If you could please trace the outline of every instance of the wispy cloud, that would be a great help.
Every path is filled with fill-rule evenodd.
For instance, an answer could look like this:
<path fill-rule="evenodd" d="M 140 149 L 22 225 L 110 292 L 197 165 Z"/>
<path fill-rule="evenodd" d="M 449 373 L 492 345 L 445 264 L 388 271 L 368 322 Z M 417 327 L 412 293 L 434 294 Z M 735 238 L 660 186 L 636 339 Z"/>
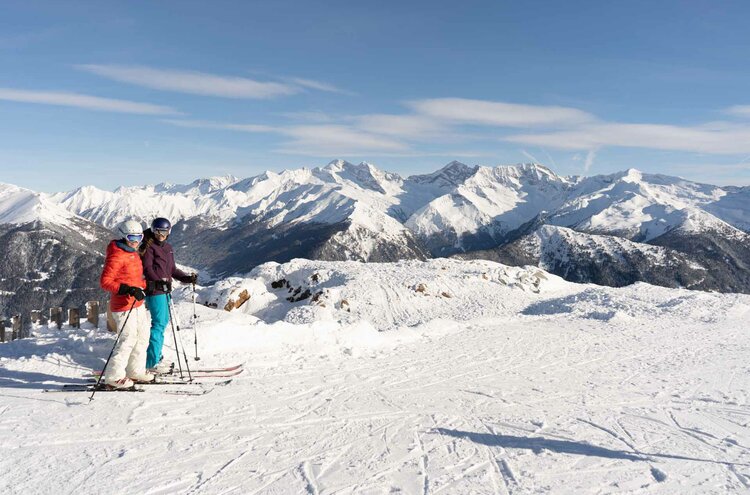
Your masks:
<path fill-rule="evenodd" d="M 527 158 L 528 159 L 535 163 L 541 163 L 535 156 L 526 150 L 521 150 L 521 154 Z"/>
<path fill-rule="evenodd" d="M 263 82 L 241 77 L 222 76 L 199 72 L 178 70 L 169 70 L 140 66 L 102 65 L 89 64 L 85 65 L 76 65 L 79 69 L 117 81 L 160 90 L 219 97 L 242 99 L 266 99 L 298 93 L 302 90 L 299 86 L 274 82 Z"/>
<path fill-rule="evenodd" d="M 742 117 L 750 117 L 750 105 L 735 105 L 724 110 L 724 113 L 731 115 Z"/>
<path fill-rule="evenodd" d="M 252 124 L 239 124 L 204 121 L 164 119 L 163 122 L 181 127 L 215 129 L 220 129 L 243 132 L 280 134 L 289 138 L 281 144 L 280 151 L 286 153 L 326 156 L 341 154 L 388 152 L 404 152 L 409 150 L 408 146 L 399 141 L 341 125 L 307 125 L 285 126 L 271 126 Z"/>
<path fill-rule="evenodd" d="M 295 126 L 287 128 L 282 131 L 285 135 L 294 138 L 283 146 L 284 151 L 304 151 L 313 150 L 318 154 L 329 155 L 337 153 L 350 153 L 389 152 L 405 151 L 409 149 L 405 144 L 396 140 L 361 131 L 340 125 L 313 125 L 309 126 Z"/>
<path fill-rule="evenodd" d="M 90 110 L 137 114 L 156 115 L 180 115 L 181 113 L 169 107 L 125 100 L 113 99 L 75 93 L 61 92 L 32 91 L 7 88 L 0 88 L 0 100 L 29 103 L 55 105 L 81 108 Z"/>
<path fill-rule="evenodd" d="M 584 163 L 584 173 L 589 173 L 590 170 L 593 165 L 596 155 L 596 150 L 589 150 L 586 156 Z"/>
<path fill-rule="evenodd" d="M 411 146 L 424 142 L 461 143 L 499 140 L 527 146 L 539 146 L 550 161 L 554 163 L 546 148 L 586 152 L 582 158 L 585 173 L 590 171 L 600 150 L 606 147 L 622 147 L 726 155 L 750 153 L 750 124 L 719 121 L 690 126 L 644 123 L 630 123 L 608 122 L 582 110 L 570 107 L 529 105 L 459 98 L 439 98 L 411 101 L 404 104 L 412 111 L 401 114 L 376 114 L 333 116 L 317 112 L 308 112 L 285 114 L 290 117 L 306 120 L 310 125 L 267 126 L 256 124 L 214 124 L 200 123 L 199 127 L 255 132 L 272 132 L 290 138 L 281 148 L 286 152 L 317 154 L 350 151 L 365 152 L 420 153 Z M 750 106 L 735 106 L 725 111 L 739 115 L 750 110 Z M 524 132 L 508 132 L 515 128 L 527 128 Z M 484 135 L 478 128 L 489 129 Z M 182 123 L 183 127 L 199 125 Z"/>
<path fill-rule="evenodd" d="M 288 81 L 293 84 L 305 88 L 314 89 L 320 91 L 342 94 L 349 95 L 353 95 L 354 93 L 337 87 L 337 86 L 324 82 L 302 78 L 289 78 Z"/>
<path fill-rule="evenodd" d="M 329 123 L 334 122 L 335 118 L 330 115 L 321 111 L 301 111 L 297 112 L 287 112 L 281 113 L 278 115 L 293 120 L 320 123 Z"/>
<path fill-rule="evenodd" d="M 638 124 L 602 123 L 582 126 L 573 129 L 546 133 L 522 134 L 508 136 L 503 139 L 511 142 L 530 145 L 547 146 L 559 149 L 574 150 L 590 150 L 608 146 L 630 147 L 718 154 L 750 153 L 750 126 L 709 125 L 694 127 L 686 127 L 657 124 Z"/>
<path fill-rule="evenodd" d="M 448 128 L 434 119 L 429 118 L 419 115 L 403 115 L 374 114 L 353 117 L 357 127 L 367 132 L 391 136 L 399 136 L 404 138 L 417 139 L 432 138 L 446 132 Z"/>
<path fill-rule="evenodd" d="M 571 125 L 594 121 L 595 117 L 589 113 L 573 108 L 554 106 L 544 106 L 526 105 L 492 101 L 457 98 L 440 98 L 411 101 L 406 104 L 419 114 L 450 122 L 468 124 L 510 127 L 529 127 Z"/>
<path fill-rule="evenodd" d="M 163 122 L 176 126 L 186 128 L 197 128 L 208 129 L 227 130 L 243 132 L 260 133 L 267 133 L 280 132 L 280 129 L 272 126 L 253 124 L 238 124 L 214 122 L 210 121 L 193 120 L 171 119 L 162 119 Z"/>

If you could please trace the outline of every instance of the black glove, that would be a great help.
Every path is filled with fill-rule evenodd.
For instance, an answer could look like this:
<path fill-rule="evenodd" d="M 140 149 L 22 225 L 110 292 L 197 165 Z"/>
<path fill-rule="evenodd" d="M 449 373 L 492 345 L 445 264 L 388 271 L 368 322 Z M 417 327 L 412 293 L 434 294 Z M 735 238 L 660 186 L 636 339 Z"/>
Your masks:
<path fill-rule="evenodd" d="M 193 273 L 189 275 L 189 282 L 194 285 L 197 284 L 198 279 L 198 275 L 197 273 Z"/>
<path fill-rule="evenodd" d="M 130 294 L 132 296 L 138 301 L 142 300 L 146 297 L 145 293 L 143 289 L 139 287 L 131 287 Z"/>
<path fill-rule="evenodd" d="M 153 282 L 155 291 L 159 291 L 167 293 L 171 293 L 172 289 L 172 284 L 171 280 L 165 279 L 160 279 L 162 280 L 157 280 Z"/>
<path fill-rule="evenodd" d="M 128 295 L 134 297 L 138 301 L 142 301 L 145 297 L 145 292 L 139 287 L 129 286 L 125 284 L 121 284 L 118 291 L 118 295 Z"/>

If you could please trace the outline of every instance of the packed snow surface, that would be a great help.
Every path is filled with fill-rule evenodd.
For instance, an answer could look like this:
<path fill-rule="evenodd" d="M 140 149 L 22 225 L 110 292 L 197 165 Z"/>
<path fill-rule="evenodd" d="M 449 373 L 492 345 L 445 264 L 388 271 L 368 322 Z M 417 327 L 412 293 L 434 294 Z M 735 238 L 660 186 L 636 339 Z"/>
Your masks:
<path fill-rule="evenodd" d="M 103 329 L 35 327 L 35 338 L 0 345 L 0 493 L 313 493 L 569 493 L 748 493 L 750 486 L 750 342 L 747 335 L 750 296 L 667 289 L 641 284 L 619 289 L 567 283 L 536 268 L 512 268 L 486 261 L 437 260 L 388 264 L 332 263 L 295 260 L 282 265 L 271 263 L 198 292 L 199 304 L 195 323 L 189 291 L 176 294 L 182 337 L 193 367 L 244 363 L 245 371 L 226 385 L 153 386 L 143 393 L 99 393 L 92 402 L 82 393 L 41 393 L 62 383 L 82 382 L 85 372 L 101 367 L 114 339 Z M 170 395 L 174 389 L 211 391 L 201 396 Z M 196 327 L 201 362 L 191 360 Z M 166 357 L 175 356 L 168 333 Z"/>

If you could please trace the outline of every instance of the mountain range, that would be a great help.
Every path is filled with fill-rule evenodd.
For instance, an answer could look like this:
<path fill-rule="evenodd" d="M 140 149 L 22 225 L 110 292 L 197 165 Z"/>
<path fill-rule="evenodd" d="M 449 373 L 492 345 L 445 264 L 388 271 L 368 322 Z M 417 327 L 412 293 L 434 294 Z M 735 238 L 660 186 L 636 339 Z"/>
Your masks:
<path fill-rule="evenodd" d="M 366 163 L 354 164 L 339 159 L 323 167 L 270 172 L 244 179 L 231 176 L 203 178 L 186 185 L 162 184 L 104 191 L 91 186 L 53 194 L 38 193 L 9 185 L 0 185 L 0 244 L 8 253 L 25 246 L 18 259 L 7 257 L 0 266 L 1 289 L 0 312 L 18 304 L 20 298 L 5 293 L 19 292 L 5 283 L 20 278 L 36 292 L 96 286 L 102 250 L 111 229 L 124 219 L 135 218 L 147 226 L 155 216 L 169 217 L 174 226 L 171 238 L 180 263 L 199 268 L 214 278 L 245 272 L 266 261 L 283 262 L 296 257 L 330 260 L 388 261 L 450 256 L 491 259 L 514 265 L 533 264 L 573 281 L 618 286 L 644 281 L 660 285 L 732 292 L 750 292 L 750 187 L 719 187 L 631 169 L 611 175 L 562 177 L 538 163 L 491 167 L 470 166 L 454 161 L 433 173 L 403 177 Z M 72 272 L 86 268 L 96 273 L 83 279 Z M 58 301 L 61 293 L 53 292 L 44 302 Z M 64 276 L 55 275 L 61 270 L 71 272 Z"/>

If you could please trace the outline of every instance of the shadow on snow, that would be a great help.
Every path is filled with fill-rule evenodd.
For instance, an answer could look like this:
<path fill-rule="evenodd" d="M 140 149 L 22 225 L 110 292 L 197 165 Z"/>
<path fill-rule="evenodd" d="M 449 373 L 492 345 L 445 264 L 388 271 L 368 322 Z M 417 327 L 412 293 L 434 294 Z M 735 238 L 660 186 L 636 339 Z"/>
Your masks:
<path fill-rule="evenodd" d="M 497 447 L 530 450 L 537 454 L 543 450 L 559 453 L 636 461 L 654 461 L 653 457 L 681 460 L 694 461 L 736 466 L 750 466 L 750 464 L 729 462 L 667 454 L 660 454 L 615 450 L 597 446 L 588 443 L 544 438 L 545 437 L 523 437 L 471 432 L 442 428 L 437 428 L 433 431 L 443 435 L 467 439 L 473 442 L 491 447 Z"/>

